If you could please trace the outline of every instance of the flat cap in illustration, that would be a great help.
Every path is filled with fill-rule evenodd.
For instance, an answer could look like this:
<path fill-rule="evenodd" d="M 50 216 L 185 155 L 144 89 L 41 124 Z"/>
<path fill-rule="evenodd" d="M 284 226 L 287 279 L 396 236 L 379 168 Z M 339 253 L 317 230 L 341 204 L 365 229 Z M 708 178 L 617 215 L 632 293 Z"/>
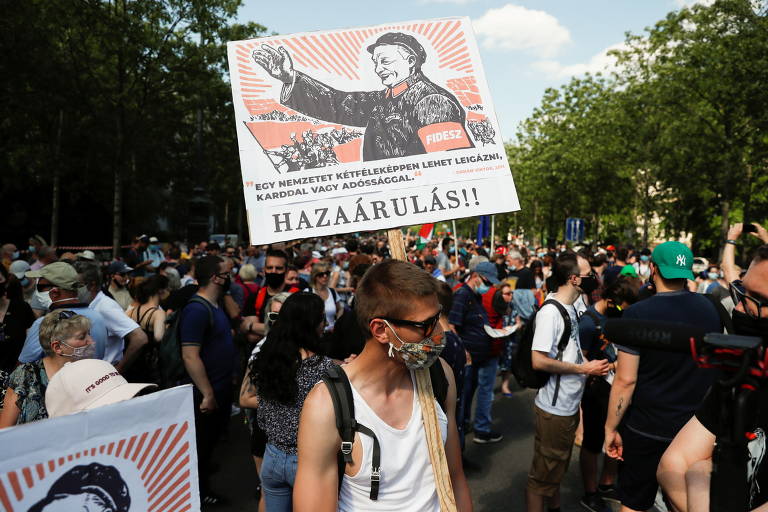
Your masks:
<path fill-rule="evenodd" d="M 417 63 L 419 66 L 425 62 L 427 57 L 426 52 L 421 44 L 413 36 L 399 32 L 388 32 L 379 37 L 375 42 L 367 47 L 367 51 L 372 54 L 377 47 L 383 45 L 396 45 L 404 48 L 414 55 L 417 59 Z"/>
<path fill-rule="evenodd" d="M 46 497 L 31 507 L 27 512 L 59 512 L 79 510 L 85 510 L 101 512 L 129 512 L 131 501 L 128 487 L 117 469 L 112 466 L 107 466 L 97 463 L 92 464 L 75 466 L 58 478 L 51 486 Z"/>

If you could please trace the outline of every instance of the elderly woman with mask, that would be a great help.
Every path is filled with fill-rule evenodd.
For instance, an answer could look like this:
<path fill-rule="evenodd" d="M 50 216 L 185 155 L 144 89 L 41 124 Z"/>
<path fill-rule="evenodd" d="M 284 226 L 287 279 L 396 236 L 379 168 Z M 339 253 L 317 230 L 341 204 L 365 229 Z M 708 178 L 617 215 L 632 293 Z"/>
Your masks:
<path fill-rule="evenodd" d="M 0 420 L 0 428 L 26 423 L 47 418 L 48 414 L 45 405 L 45 392 L 49 381 L 67 362 L 95 357 L 96 346 L 90 335 L 90 322 L 88 318 L 64 309 L 59 309 L 45 315 L 39 330 L 39 340 L 45 356 L 37 361 L 20 365 L 11 374 L 6 392 L 4 406 Z"/>

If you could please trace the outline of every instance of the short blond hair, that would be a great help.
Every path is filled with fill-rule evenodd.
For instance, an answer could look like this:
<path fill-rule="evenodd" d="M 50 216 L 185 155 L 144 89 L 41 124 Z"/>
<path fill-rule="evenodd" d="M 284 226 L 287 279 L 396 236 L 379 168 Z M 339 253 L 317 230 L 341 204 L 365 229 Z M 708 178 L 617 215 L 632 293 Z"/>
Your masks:
<path fill-rule="evenodd" d="M 89 331 L 91 326 L 90 320 L 85 316 L 76 314 L 67 318 L 61 318 L 68 313 L 74 313 L 66 310 L 56 310 L 46 315 L 40 325 L 39 332 L 39 342 L 46 356 L 52 356 L 51 342 L 55 340 L 61 341 L 67 339 L 79 332 L 84 331 Z"/>
<path fill-rule="evenodd" d="M 245 264 L 240 268 L 238 275 L 244 282 L 253 281 L 258 277 L 257 271 L 254 265 L 250 264 Z"/>
<path fill-rule="evenodd" d="M 325 272 L 329 272 L 330 270 L 329 265 L 324 262 L 320 262 L 313 264 L 310 277 L 310 283 L 313 287 L 318 274 Z"/>

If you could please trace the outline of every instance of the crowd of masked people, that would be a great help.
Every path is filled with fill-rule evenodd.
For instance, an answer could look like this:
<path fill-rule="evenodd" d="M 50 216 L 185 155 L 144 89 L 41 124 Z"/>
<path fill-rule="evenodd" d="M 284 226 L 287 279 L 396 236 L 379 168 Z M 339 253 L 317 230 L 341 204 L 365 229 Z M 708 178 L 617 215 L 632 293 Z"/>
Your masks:
<path fill-rule="evenodd" d="M 228 502 L 210 488 L 213 452 L 232 416 L 242 411 L 251 433 L 250 451 L 260 478 L 255 487 L 259 510 L 292 510 L 297 473 L 300 418 L 304 401 L 329 368 L 344 365 L 356 390 L 355 369 L 372 362 L 357 360 L 370 342 L 384 335 L 375 329 L 377 317 L 361 323 L 360 313 L 388 307 L 385 303 L 434 294 L 438 311 L 422 322 L 381 315 L 387 342 L 381 357 L 396 359 L 412 370 L 432 364 L 439 353 L 448 376 L 451 406 L 439 401 L 449 427 L 455 428 L 457 446 L 498 443 L 504 436 L 493 427 L 492 404 L 517 391 L 522 346 L 533 371 L 549 376 L 536 386 L 534 454 L 524 492 L 529 512 L 560 511 L 560 485 L 567 470 L 574 443 L 580 447 L 579 463 L 584 489 L 581 506 L 594 512 L 610 511 L 610 502 L 621 503 L 623 510 L 706 510 L 714 439 L 720 432 L 718 396 L 708 392 L 719 376 L 718 370 L 699 368 L 690 355 L 614 344 L 602 335 L 608 318 L 686 323 L 707 331 L 768 336 L 768 244 L 758 249 L 748 269 L 735 265 L 737 247 L 744 238 L 741 223 L 730 229 L 720 264 L 701 263 L 683 243 L 669 241 L 650 249 L 609 245 L 571 249 L 531 247 L 520 240 L 494 245 L 446 237 L 425 243 L 406 236 L 407 269 L 393 269 L 385 235 L 334 237 L 261 247 L 161 242 L 157 237 L 139 235 L 120 259 L 110 261 L 89 251 L 61 253 L 36 235 L 22 252 L 12 244 L 0 246 L 0 386 L 4 395 L 0 428 L 91 408 L 89 398 L 69 396 L 54 385 L 59 380 L 88 378 L 113 368 L 123 376 L 103 392 L 122 399 L 181 383 L 193 384 L 201 500 L 204 508 Z M 768 467 L 763 467 L 768 415 L 763 409 L 750 426 L 749 467 L 743 472 L 751 510 L 768 508 Z M 396 496 L 395 488 L 379 482 L 375 463 L 362 483 L 340 473 L 350 490 L 339 482 L 339 506 L 368 498 L 369 487 L 376 481 L 377 492 Z M 463 472 L 453 482 L 460 510 L 469 502 Z M 422 274 L 402 282 L 412 267 L 430 276 L 417 290 Z M 768 233 L 758 224 L 751 234 L 768 243 Z M 177 343 L 176 361 L 162 351 L 169 343 Z M 402 330 L 422 332 L 424 337 L 407 342 Z M 377 287 L 371 272 L 390 282 Z M 369 421 L 382 421 L 374 412 Z"/>

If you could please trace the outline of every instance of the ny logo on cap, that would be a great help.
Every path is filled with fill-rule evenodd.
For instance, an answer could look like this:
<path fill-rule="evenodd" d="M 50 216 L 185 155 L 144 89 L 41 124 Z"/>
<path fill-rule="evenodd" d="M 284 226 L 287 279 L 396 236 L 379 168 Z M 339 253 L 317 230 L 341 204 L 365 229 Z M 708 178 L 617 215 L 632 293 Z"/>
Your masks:
<path fill-rule="evenodd" d="M 686 265 L 686 259 L 685 255 L 681 255 L 683 254 L 677 256 L 676 263 L 677 265 L 684 266 Z"/>

